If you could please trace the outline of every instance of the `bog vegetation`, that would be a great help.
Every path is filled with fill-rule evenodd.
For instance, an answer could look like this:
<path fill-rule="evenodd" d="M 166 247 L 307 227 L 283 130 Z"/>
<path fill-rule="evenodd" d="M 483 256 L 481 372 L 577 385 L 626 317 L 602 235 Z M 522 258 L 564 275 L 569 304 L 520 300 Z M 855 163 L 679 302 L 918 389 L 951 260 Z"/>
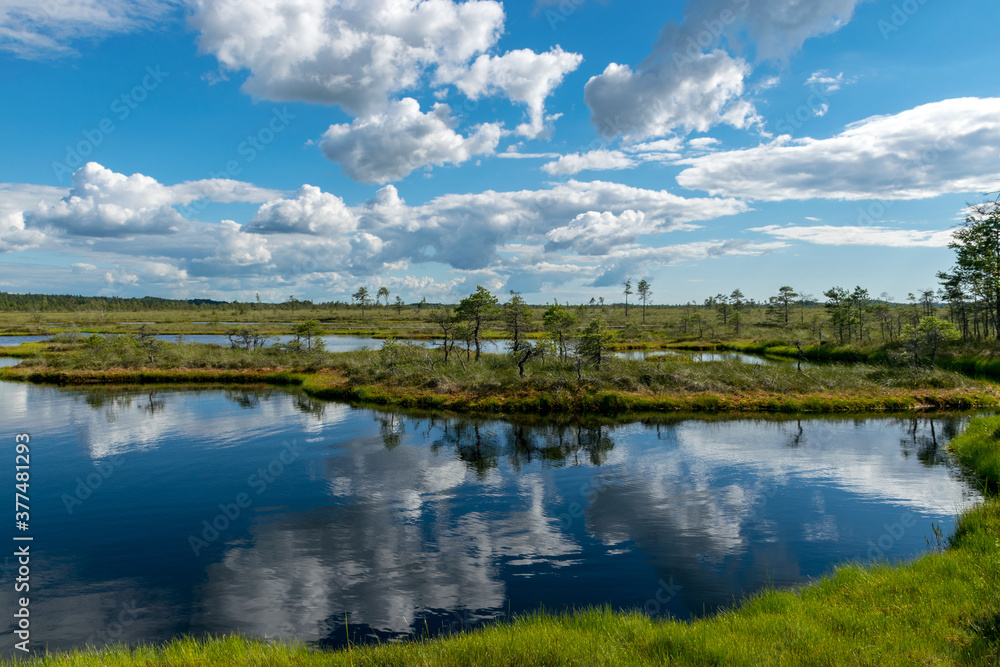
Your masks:
<path fill-rule="evenodd" d="M 45 348 L 36 344 L 5 351 L 26 359 L 23 369 L 6 374 L 67 381 L 66 372 L 140 369 L 166 371 L 207 370 L 329 373 L 323 391 L 333 397 L 465 409 L 505 409 L 536 409 L 538 401 L 552 400 L 554 406 L 592 409 L 597 392 L 617 392 L 607 410 L 690 408 L 690 400 L 649 402 L 649 396 L 710 394 L 703 408 L 733 409 L 732 397 L 757 392 L 755 402 L 736 401 L 743 408 L 764 405 L 779 410 L 818 409 L 800 398 L 829 396 L 827 409 L 911 409 L 916 406 L 980 407 L 993 404 L 992 390 L 961 375 L 999 376 L 1000 248 L 1000 203 L 976 209 L 955 237 L 956 267 L 940 275 L 942 291 L 919 290 L 900 303 L 884 295 L 874 299 L 867 289 L 833 287 L 824 293 L 822 302 L 785 284 L 763 303 L 745 297 L 740 289 L 682 306 L 652 307 L 653 284 L 647 279 L 623 281 L 621 305 L 593 298 L 587 303 L 532 306 L 514 291 L 503 299 L 481 286 L 454 306 L 404 303 L 386 288 L 358 288 L 351 304 L 302 302 L 291 297 L 283 303 L 166 302 L 162 300 L 0 295 L 0 325 L 10 331 L 64 332 Z M 794 363 L 759 366 L 736 364 L 694 364 L 684 355 L 666 354 L 629 362 L 614 356 L 621 350 L 728 350 L 787 358 Z M 340 332 L 383 337 L 382 349 L 352 354 L 326 354 L 323 336 Z M 186 334 L 212 332 L 225 335 L 227 346 L 180 344 Z M 486 354 L 484 341 L 502 338 L 504 354 Z M 803 362 L 849 361 L 851 365 L 803 368 Z M 434 338 L 433 350 L 403 341 Z M 865 397 L 861 402 L 840 400 L 847 394 Z"/>

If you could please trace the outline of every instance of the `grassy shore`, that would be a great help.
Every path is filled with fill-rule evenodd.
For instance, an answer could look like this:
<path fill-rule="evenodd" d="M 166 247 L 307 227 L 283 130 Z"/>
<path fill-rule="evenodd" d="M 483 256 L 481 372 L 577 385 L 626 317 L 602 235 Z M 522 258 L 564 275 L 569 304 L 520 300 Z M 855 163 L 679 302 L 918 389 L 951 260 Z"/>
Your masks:
<path fill-rule="evenodd" d="M 1000 391 L 994 385 L 941 369 L 914 374 L 908 368 L 881 364 L 829 364 L 798 370 L 791 364 L 761 366 L 734 361 L 698 362 L 675 354 L 648 360 L 606 359 L 601 365 L 572 363 L 549 357 L 528 362 L 523 378 L 512 355 L 485 355 L 477 362 L 453 353 L 446 363 L 442 351 L 392 342 L 380 350 L 338 353 L 292 351 L 270 348 L 247 352 L 206 345 L 161 344 L 152 358 L 133 340 L 125 339 L 26 344 L 3 353 L 26 357 L 19 367 L 0 369 L 0 378 L 62 385 L 113 384 L 258 384 L 299 385 L 313 397 L 384 406 L 499 415 L 564 413 L 614 415 L 642 412 L 739 412 L 826 413 L 980 409 L 1000 406 Z"/>
<path fill-rule="evenodd" d="M 444 638 L 375 646 L 356 646 L 337 652 L 323 652 L 299 645 L 265 642 L 240 636 L 201 640 L 183 638 L 165 645 L 56 654 L 36 659 L 32 664 L 56 667 L 93 667 L 249 665 L 344 666 L 366 665 L 503 666 L 611 665 L 620 666 L 687 665 L 996 665 L 1000 660 L 1000 501 L 995 494 L 1000 480 L 1000 417 L 974 419 L 965 433 L 950 443 L 953 452 L 988 489 L 985 503 L 961 516 L 954 535 L 944 546 L 910 563 L 882 563 L 870 566 L 846 566 L 816 584 L 794 591 L 769 591 L 755 596 L 732 610 L 689 623 L 652 619 L 634 612 L 597 609 L 563 615 L 533 614 L 476 631 Z"/>

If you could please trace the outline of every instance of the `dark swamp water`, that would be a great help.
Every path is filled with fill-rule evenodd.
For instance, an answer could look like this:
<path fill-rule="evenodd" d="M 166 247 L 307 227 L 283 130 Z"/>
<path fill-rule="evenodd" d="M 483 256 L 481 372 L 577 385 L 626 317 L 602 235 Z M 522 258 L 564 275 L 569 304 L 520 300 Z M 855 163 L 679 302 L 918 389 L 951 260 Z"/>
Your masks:
<path fill-rule="evenodd" d="M 388 639 L 467 628 L 530 610 L 602 605 L 686 618 L 718 610 L 763 587 L 802 585 L 848 561 L 912 558 L 926 551 L 934 522 L 950 534 L 955 515 L 979 499 L 945 454 L 946 442 L 963 428 L 963 419 L 885 418 L 709 421 L 687 420 L 616 424 L 496 421 L 402 415 L 321 402 L 283 391 L 87 392 L 0 382 L 0 414 L 13 477 L 15 433 L 31 434 L 32 646 L 62 649 L 115 641 L 162 641 L 177 635 L 236 632 L 341 646 L 345 639 Z M 14 609 L 14 558 L 6 557 L 0 605 Z M 10 653 L 14 640 L 8 626 L 2 649 Z"/>

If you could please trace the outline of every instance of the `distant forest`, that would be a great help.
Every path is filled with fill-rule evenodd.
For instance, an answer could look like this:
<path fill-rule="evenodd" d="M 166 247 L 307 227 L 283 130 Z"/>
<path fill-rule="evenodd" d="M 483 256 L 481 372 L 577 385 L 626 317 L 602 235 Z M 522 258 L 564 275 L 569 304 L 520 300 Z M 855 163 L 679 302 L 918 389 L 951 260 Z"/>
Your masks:
<path fill-rule="evenodd" d="M 215 307 L 230 305 L 226 302 L 203 299 L 177 300 L 156 297 L 128 298 L 111 296 L 103 297 L 93 297 L 73 295 L 14 294 L 0 291 L 0 311 L 41 312 L 64 312 L 87 311 L 134 311 L 181 310 L 205 306 Z"/>

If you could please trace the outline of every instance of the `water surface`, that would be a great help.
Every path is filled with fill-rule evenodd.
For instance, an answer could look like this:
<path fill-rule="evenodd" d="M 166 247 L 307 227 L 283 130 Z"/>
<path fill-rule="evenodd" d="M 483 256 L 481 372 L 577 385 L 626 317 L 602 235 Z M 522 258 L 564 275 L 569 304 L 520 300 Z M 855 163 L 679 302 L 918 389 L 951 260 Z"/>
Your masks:
<path fill-rule="evenodd" d="M 757 365 L 796 364 L 795 360 L 765 357 L 756 355 L 732 352 L 688 352 L 664 350 L 636 350 L 630 351 L 613 352 L 613 356 L 630 360 L 642 360 L 655 355 L 669 355 L 686 357 L 696 362 L 723 361 L 736 361 Z M 375 350 L 381 349 L 386 340 L 364 336 L 329 335 L 321 337 L 328 352 L 344 352 L 368 349 Z M 171 342 L 210 344 L 230 348 L 230 340 L 226 335 L 216 334 L 203 334 L 179 335 L 166 334 L 155 336 L 160 340 Z M 36 342 L 48 339 L 52 336 L 0 336 L 0 347 L 20 345 L 25 342 Z M 503 353 L 509 349 L 510 340 L 485 340 L 480 343 L 484 353 Z M 408 341 L 418 346 L 430 348 L 440 347 L 443 341 L 439 339 Z M 293 340 L 295 336 L 286 334 L 273 337 L 268 344 L 285 344 Z M 808 367 L 814 364 L 803 363 L 803 367 Z"/>
<path fill-rule="evenodd" d="M 24 336 L 14 336 L 0 335 L 0 347 L 6 347 L 17 346 L 29 342 L 39 342 L 51 338 L 51 336 L 40 335 Z"/>
<path fill-rule="evenodd" d="M 21 430 L 32 434 L 32 626 L 37 647 L 68 648 L 111 641 L 159 641 L 181 634 L 244 632 L 339 646 L 348 630 L 358 640 L 460 629 L 518 612 L 604 604 L 685 618 L 715 610 L 767 585 L 795 586 L 830 572 L 840 562 L 913 557 L 925 551 L 932 521 L 951 531 L 955 514 L 979 499 L 945 456 L 945 444 L 962 426 L 961 419 L 822 419 L 795 421 L 670 421 L 609 425 L 544 422 L 530 423 L 415 417 L 313 401 L 304 395 L 277 391 L 73 391 L 0 382 L 0 420 L 7 443 Z M 0 609 L 14 609 L 12 587 L 0 588 Z M 6 558 L 5 576 L 13 577 L 13 559 Z M 14 641 L 7 632 L 1 646 L 9 651 Z"/>

